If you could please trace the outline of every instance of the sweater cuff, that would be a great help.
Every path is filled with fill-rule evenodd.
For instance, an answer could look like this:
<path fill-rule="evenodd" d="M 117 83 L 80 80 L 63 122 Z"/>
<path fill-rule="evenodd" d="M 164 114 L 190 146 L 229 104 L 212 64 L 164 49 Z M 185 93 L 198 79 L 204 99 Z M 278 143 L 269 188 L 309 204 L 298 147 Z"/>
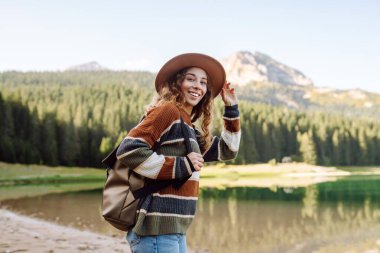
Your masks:
<path fill-rule="evenodd" d="M 223 117 L 231 118 L 235 118 L 239 117 L 239 115 L 238 104 L 230 106 L 225 106 L 225 111 Z"/>

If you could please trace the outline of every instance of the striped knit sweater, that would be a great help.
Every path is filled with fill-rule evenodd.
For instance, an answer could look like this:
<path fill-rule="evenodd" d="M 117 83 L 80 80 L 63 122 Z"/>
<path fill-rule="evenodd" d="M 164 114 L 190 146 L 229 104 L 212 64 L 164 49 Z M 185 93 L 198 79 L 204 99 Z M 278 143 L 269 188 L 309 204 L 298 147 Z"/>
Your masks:
<path fill-rule="evenodd" d="M 168 179 L 179 179 L 190 176 L 189 180 L 177 190 L 173 186 L 169 186 L 145 198 L 139 211 L 136 226 L 132 229 L 137 235 L 153 235 L 177 233 L 185 234 L 194 217 L 199 191 L 199 172 L 192 171 L 188 161 L 185 157 L 187 153 L 181 130 L 180 119 L 181 114 L 189 134 L 192 151 L 198 153 L 202 150 L 197 141 L 198 130 L 193 129 L 190 116 L 183 110 L 177 108 L 173 103 L 167 103 L 151 110 L 143 121 L 130 131 L 121 144 L 117 152 L 117 158 L 123 163 L 131 168 L 137 173 L 149 178 L 157 180 Z M 236 157 L 240 141 L 240 125 L 238 105 L 225 107 L 224 120 L 224 128 L 220 137 L 213 136 L 211 145 L 203 154 L 205 162 L 228 160 Z M 156 150 L 151 149 L 155 144 Z"/>

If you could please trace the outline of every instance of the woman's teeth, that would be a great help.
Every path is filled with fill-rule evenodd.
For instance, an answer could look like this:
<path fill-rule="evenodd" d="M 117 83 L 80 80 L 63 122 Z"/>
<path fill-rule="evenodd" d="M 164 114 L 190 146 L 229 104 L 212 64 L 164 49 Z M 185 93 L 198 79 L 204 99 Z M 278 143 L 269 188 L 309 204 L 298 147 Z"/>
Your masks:
<path fill-rule="evenodd" d="M 192 92 L 188 92 L 191 93 L 189 94 L 195 97 L 199 97 L 200 95 L 196 93 Z"/>

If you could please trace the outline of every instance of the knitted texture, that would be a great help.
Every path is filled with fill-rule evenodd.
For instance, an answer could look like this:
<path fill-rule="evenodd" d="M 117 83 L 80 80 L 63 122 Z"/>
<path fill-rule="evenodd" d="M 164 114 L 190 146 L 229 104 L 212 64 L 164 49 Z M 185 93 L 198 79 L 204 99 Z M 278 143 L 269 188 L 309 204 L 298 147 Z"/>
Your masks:
<path fill-rule="evenodd" d="M 189 180 L 179 189 L 169 186 L 145 198 L 138 213 L 137 222 L 133 230 L 138 235 L 153 235 L 177 233 L 185 234 L 194 217 L 199 191 L 199 172 L 192 171 L 188 161 L 185 156 L 187 155 L 185 141 L 182 135 L 180 121 L 180 114 L 183 119 L 189 135 L 192 151 L 200 153 L 201 148 L 198 144 L 197 137 L 200 133 L 193 128 L 190 116 L 182 109 L 177 108 L 173 103 L 167 103 L 155 108 L 148 113 L 143 121 L 130 131 L 120 145 L 117 151 L 117 158 L 123 163 L 137 173 L 154 180 L 175 179 L 180 179 L 190 176 Z M 203 154 L 205 162 L 228 160 L 235 158 L 237 154 L 241 135 L 238 105 L 225 107 L 224 120 L 224 127 L 220 137 L 214 136 L 210 146 Z"/>

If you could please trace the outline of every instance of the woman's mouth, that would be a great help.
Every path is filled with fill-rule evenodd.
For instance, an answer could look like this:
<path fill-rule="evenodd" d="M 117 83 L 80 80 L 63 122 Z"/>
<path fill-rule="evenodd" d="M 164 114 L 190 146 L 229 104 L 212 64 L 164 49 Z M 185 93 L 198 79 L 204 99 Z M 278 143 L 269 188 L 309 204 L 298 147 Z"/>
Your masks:
<path fill-rule="evenodd" d="M 195 92 L 189 91 L 189 93 L 192 97 L 196 98 L 200 97 L 200 94 L 199 94 Z"/>

